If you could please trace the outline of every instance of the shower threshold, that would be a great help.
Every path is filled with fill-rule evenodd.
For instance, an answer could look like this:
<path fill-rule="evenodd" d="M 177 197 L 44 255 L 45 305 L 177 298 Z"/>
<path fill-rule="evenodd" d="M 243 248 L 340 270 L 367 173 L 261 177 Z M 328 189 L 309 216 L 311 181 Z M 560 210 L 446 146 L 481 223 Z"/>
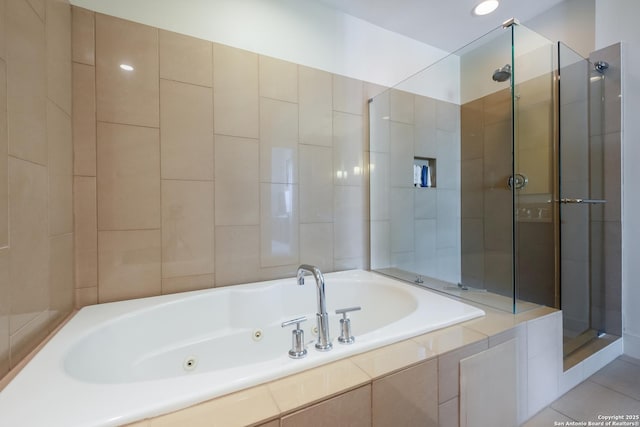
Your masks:
<path fill-rule="evenodd" d="M 619 339 L 622 337 L 611 334 L 598 334 L 596 330 L 589 330 L 584 333 L 576 337 L 572 338 L 563 337 L 564 341 L 563 350 L 563 370 L 566 371 Z"/>
<path fill-rule="evenodd" d="M 495 293 L 485 289 L 462 285 L 429 277 L 410 271 L 395 267 L 390 267 L 386 268 L 372 269 L 372 271 L 417 285 L 448 294 L 448 295 L 481 304 L 504 311 L 511 313 L 514 311 L 514 302 L 512 297 Z M 516 312 L 521 313 L 541 306 L 540 305 L 521 300 L 516 300 Z"/>

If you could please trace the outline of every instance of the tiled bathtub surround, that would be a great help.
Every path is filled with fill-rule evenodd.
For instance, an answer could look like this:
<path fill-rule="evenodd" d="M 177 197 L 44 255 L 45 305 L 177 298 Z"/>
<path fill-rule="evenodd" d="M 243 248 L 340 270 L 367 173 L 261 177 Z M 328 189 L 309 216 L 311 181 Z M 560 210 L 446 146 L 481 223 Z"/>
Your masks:
<path fill-rule="evenodd" d="M 246 51 L 158 29 L 73 7 L 74 124 L 74 162 L 76 238 L 76 305 L 110 301 L 290 276 L 301 262 L 317 263 L 323 271 L 367 267 L 367 221 L 364 113 L 368 91 L 379 89 L 358 81 Z M 121 63 L 134 67 L 131 71 L 120 69 Z"/>
<path fill-rule="evenodd" d="M 1 1 L 0 16 L 0 123 L 0 378 L 17 365 L 73 309 L 74 245 L 72 198 L 71 73 L 71 8 L 67 0 L 55 0 L 35 2 L 24 0 Z"/>

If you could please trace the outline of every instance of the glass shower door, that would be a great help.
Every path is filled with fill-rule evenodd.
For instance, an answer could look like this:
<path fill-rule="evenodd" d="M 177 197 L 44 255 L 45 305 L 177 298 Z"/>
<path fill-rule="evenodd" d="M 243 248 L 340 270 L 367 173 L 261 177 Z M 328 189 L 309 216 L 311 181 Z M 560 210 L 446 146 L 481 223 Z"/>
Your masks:
<path fill-rule="evenodd" d="M 515 274 L 514 278 L 516 301 L 515 311 L 519 312 L 532 307 L 531 303 L 556 307 L 556 280 L 554 255 L 554 219 L 552 205 L 554 183 L 553 176 L 553 150 L 556 140 L 554 129 L 555 82 L 554 77 L 556 52 L 555 43 L 519 24 L 514 30 L 513 142 L 513 177 L 510 182 L 513 192 L 514 242 Z"/>
<path fill-rule="evenodd" d="M 590 90 L 598 90 L 598 85 L 589 85 L 594 69 L 591 63 L 560 42 L 558 46 L 559 74 L 559 104 L 558 189 L 557 205 L 559 220 L 559 251 L 560 305 L 563 315 L 565 355 L 597 336 L 599 327 L 592 318 L 593 271 L 602 261 L 602 257 L 593 256 L 592 247 L 602 247 L 602 233 L 592 233 L 592 221 L 605 202 L 602 197 L 603 177 L 600 168 L 592 167 L 595 159 L 602 158 L 602 145 L 593 143 L 590 139 L 590 126 L 598 126 L 600 115 L 590 113 Z"/>

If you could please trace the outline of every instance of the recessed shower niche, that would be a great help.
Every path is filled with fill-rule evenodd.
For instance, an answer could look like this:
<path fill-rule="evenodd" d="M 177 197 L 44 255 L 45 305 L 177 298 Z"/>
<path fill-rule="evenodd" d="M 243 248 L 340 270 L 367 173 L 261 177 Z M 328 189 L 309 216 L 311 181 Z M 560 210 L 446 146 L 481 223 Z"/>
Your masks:
<path fill-rule="evenodd" d="M 420 157 L 414 157 L 413 162 L 414 174 L 413 185 L 417 188 L 436 188 L 437 173 L 436 158 Z"/>
<path fill-rule="evenodd" d="M 579 337 L 578 346 L 564 346 L 569 353 L 594 336 L 621 335 L 620 281 L 620 50 L 618 44 L 594 53 L 588 61 L 561 43 L 555 43 L 519 24 L 507 23 L 370 100 L 369 107 L 370 132 L 371 268 L 376 271 L 508 311 L 520 312 L 541 304 L 562 309 L 566 343 Z M 423 187 L 415 166 L 427 165 L 435 172 L 437 158 L 437 174 L 432 175 L 431 187 Z"/>

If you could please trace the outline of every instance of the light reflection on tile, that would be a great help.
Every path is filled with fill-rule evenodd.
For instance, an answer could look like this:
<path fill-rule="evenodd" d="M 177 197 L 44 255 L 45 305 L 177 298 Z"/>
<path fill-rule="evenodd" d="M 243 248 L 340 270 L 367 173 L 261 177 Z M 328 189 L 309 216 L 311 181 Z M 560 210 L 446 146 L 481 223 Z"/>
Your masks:
<path fill-rule="evenodd" d="M 96 58 L 97 117 L 100 121 L 158 127 L 159 123 L 159 89 L 158 80 L 159 72 L 158 45 L 158 29 L 101 14 L 96 14 L 96 49 L 99 54 Z M 134 69 L 130 71 L 121 69 L 120 64 L 131 65 Z"/>
<path fill-rule="evenodd" d="M 260 176 L 261 182 L 280 183 L 298 183 L 298 111 L 297 104 L 270 99 L 262 98 L 260 102 Z"/>
<path fill-rule="evenodd" d="M 466 327 L 458 326 L 453 326 L 413 338 L 412 340 L 421 345 L 434 354 L 443 354 L 461 347 L 481 341 L 486 340 L 487 336 L 478 332 L 471 330 Z"/>
<path fill-rule="evenodd" d="M 390 196 L 391 190 L 389 186 L 389 155 L 386 153 L 381 153 L 371 152 L 370 155 L 370 217 L 372 221 L 386 221 L 390 220 Z"/>
<path fill-rule="evenodd" d="M 298 263 L 299 232 L 298 211 L 298 186 L 286 184 L 264 184 L 260 184 L 261 198 L 261 267 L 268 267 Z"/>
<path fill-rule="evenodd" d="M 333 221 L 333 188 L 332 165 L 332 151 L 329 147 L 325 147 L 306 145 L 299 145 L 300 169 L 300 219 L 301 223 L 313 223 L 326 222 L 328 223 Z"/>
<path fill-rule="evenodd" d="M 364 172 L 364 163 L 363 154 L 364 150 L 362 117 L 356 115 L 337 112 L 334 112 L 333 121 L 333 155 L 334 183 L 337 185 L 359 185 L 363 182 Z"/>
<path fill-rule="evenodd" d="M 352 361 L 372 378 L 377 378 L 407 367 L 435 356 L 436 354 L 415 342 L 409 340 L 403 341 L 350 358 Z"/>
<path fill-rule="evenodd" d="M 194 427 L 219 426 L 240 427 L 250 425 L 275 416 L 279 414 L 278 408 L 266 387 L 260 386 L 228 395 L 220 398 L 198 404 L 192 407 L 166 415 L 153 418 L 149 421 L 151 427 L 188 426 Z"/>
<path fill-rule="evenodd" d="M 358 386 L 368 382 L 370 378 L 350 360 L 343 360 L 284 378 L 267 384 L 278 406 L 282 412 L 289 411 Z"/>

